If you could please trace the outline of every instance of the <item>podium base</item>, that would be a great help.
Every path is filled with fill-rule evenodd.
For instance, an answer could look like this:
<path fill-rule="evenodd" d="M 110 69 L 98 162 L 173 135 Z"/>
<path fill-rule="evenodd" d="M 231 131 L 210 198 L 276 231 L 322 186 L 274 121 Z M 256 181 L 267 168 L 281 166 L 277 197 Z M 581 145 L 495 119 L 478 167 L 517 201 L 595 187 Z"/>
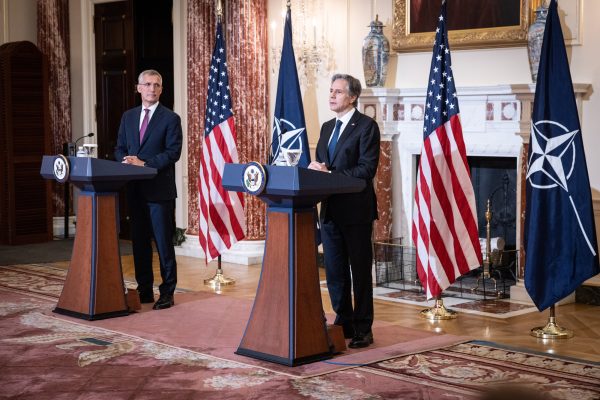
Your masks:
<path fill-rule="evenodd" d="M 332 358 L 331 352 L 322 353 L 294 359 L 277 356 L 260 352 L 243 348 L 239 348 L 235 353 L 236 354 L 253 358 L 293 367 L 301 365 L 308 364 L 313 362 L 320 361 Z"/>
<path fill-rule="evenodd" d="M 116 317 L 125 316 L 129 315 L 129 311 L 125 310 L 105 313 L 99 314 L 85 314 L 64 309 L 56 307 L 53 311 L 55 313 L 68 316 L 82 319 L 91 321 L 94 320 L 98 320 Z"/>

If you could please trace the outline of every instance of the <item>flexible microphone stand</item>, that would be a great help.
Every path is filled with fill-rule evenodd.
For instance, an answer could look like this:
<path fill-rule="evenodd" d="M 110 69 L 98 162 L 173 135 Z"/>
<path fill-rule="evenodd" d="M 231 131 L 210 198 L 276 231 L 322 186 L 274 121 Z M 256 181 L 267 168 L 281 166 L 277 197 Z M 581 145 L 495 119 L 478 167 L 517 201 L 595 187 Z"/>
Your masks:
<path fill-rule="evenodd" d="M 63 238 L 68 240 L 69 234 L 69 221 L 70 199 L 70 186 L 67 180 L 64 184 L 64 227 Z M 67 157 L 71 156 L 75 156 L 75 151 L 77 143 L 81 140 L 87 137 L 94 137 L 94 132 L 85 135 L 77 139 L 74 143 L 68 142 L 63 144 L 63 154 Z"/>

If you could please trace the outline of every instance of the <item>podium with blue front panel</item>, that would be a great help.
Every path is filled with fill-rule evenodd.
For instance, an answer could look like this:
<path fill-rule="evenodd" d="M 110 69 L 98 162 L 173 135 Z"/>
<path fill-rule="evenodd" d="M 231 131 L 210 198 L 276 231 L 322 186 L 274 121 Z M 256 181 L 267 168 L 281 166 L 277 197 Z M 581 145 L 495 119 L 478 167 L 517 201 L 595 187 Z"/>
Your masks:
<path fill-rule="evenodd" d="M 254 194 L 267 205 L 266 239 L 262 269 L 254 303 L 243 337 L 236 353 L 247 356 L 290 366 L 331 358 L 332 354 L 332 344 L 327 332 L 326 319 L 323 310 L 317 261 L 317 215 L 316 204 L 332 194 L 359 192 L 366 186 L 363 180 L 338 174 L 331 174 L 297 167 L 249 165 L 245 164 L 225 164 L 222 186 L 228 190 Z M 250 180 L 261 181 L 255 193 L 248 189 Z M 249 168 L 255 170 L 257 166 L 265 176 L 257 177 Z"/>
<path fill-rule="evenodd" d="M 93 320 L 128 315 L 129 310 L 127 305 L 122 273 L 118 233 L 118 192 L 128 181 L 153 178 L 157 172 L 154 168 L 133 166 L 114 161 L 83 157 L 58 156 L 43 156 L 40 174 L 46 179 L 55 179 L 62 183 L 70 182 L 81 190 L 78 199 L 76 232 L 71 260 L 63 289 L 54 312 L 88 320 Z"/>

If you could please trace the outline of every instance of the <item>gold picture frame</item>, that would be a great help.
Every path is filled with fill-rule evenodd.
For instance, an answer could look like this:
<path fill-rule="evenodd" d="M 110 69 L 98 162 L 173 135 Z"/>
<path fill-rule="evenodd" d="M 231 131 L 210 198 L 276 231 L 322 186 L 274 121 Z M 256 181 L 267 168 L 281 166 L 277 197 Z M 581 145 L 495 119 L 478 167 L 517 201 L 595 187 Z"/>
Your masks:
<path fill-rule="evenodd" d="M 531 19 L 532 11 L 532 1 L 536 4 L 536 0 L 519 0 L 518 6 L 519 10 L 518 24 L 507 26 L 454 30 L 449 30 L 449 41 L 452 49 L 478 48 L 521 46 L 527 44 L 527 34 Z M 431 51 L 434 40 L 434 32 L 411 32 L 410 13 L 411 0 L 394 0 L 393 9 L 393 27 L 392 50 L 399 52 Z M 450 6 L 454 0 L 448 0 Z M 499 0 L 487 0 L 491 1 L 501 1 Z"/>

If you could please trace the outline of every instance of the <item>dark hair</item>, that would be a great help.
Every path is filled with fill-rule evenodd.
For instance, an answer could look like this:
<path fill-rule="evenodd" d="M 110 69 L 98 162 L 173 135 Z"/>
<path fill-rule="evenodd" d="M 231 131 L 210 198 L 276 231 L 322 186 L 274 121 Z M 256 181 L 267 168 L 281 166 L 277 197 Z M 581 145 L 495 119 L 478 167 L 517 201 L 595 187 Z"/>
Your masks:
<path fill-rule="evenodd" d="M 356 98 L 352 104 L 356 108 L 358 104 L 358 99 L 360 96 L 362 88 L 360 81 L 352 76 L 348 74 L 342 74 L 338 73 L 333 75 L 331 79 L 331 83 L 339 79 L 345 80 L 348 84 L 348 94 L 351 96 L 356 96 Z"/>

